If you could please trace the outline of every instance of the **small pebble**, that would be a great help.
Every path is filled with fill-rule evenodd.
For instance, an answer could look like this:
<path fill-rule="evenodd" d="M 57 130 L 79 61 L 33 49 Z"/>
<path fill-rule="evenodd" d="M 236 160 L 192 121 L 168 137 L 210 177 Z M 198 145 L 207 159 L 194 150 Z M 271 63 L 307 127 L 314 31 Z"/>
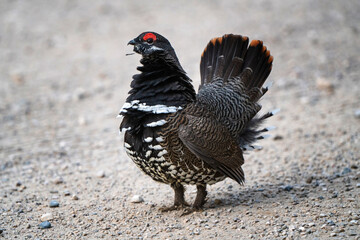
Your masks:
<path fill-rule="evenodd" d="M 70 196 L 70 191 L 66 190 L 64 192 L 64 196 Z"/>
<path fill-rule="evenodd" d="M 133 203 L 139 203 L 144 202 L 144 199 L 139 195 L 135 195 L 131 198 L 130 202 Z"/>
<path fill-rule="evenodd" d="M 358 110 L 355 110 L 354 114 L 356 118 L 360 118 L 360 109 L 356 109 Z"/>
<path fill-rule="evenodd" d="M 283 136 L 279 135 L 277 135 L 272 139 L 276 141 L 284 139 L 283 138 Z"/>
<path fill-rule="evenodd" d="M 99 170 L 96 174 L 97 177 L 100 178 L 104 178 L 105 177 L 105 173 L 102 169 L 100 172 Z"/>
<path fill-rule="evenodd" d="M 53 180 L 54 185 L 55 184 L 58 185 L 64 183 L 64 180 L 60 177 L 56 178 Z"/>
<path fill-rule="evenodd" d="M 345 175 L 351 172 L 351 169 L 347 167 L 345 167 L 342 172 L 342 175 Z"/>
<path fill-rule="evenodd" d="M 319 90 L 328 92 L 329 93 L 333 93 L 334 91 L 334 85 L 327 79 L 320 77 L 316 80 L 316 86 Z"/>
<path fill-rule="evenodd" d="M 350 231 L 349 234 L 349 236 L 354 236 L 358 235 L 358 233 L 354 231 Z"/>
<path fill-rule="evenodd" d="M 17 182 L 16 183 L 16 187 L 18 187 L 22 185 L 23 184 L 19 181 Z"/>
<path fill-rule="evenodd" d="M 311 184 L 313 180 L 313 177 L 311 176 L 306 179 L 306 183 Z"/>
<path fill-rule="evenodd" d="M 358 165 L 353 164 L 349 167 L 352 169 L 358 169 L 359 168 Z"/>
<path fill-rule="evenodd" d="M 329 226 L 335 226 L 335 224 L 332 220 L 328 220 L 327 223 Z"/>
<path fill-rule="evenodd" d="M 86 125 L 88 123 L 87 119 L 83 116 L 80 116 L 78 119 L 78 124 L 82 126 Z"/>
<path fill-rule="evenodd" d="M 76 89 L 75 90 L 73 94 L 73 99 L 77 101 L 83 100 L 84 99 L 90 95 L 82 88 L 78 88 Z"/>
<path fill-rule="evenodd" d="M 72 197 L 73 200 L 79 200 L 79 197 L 78 196 L 74 194 Z"/>
<path fill-rule="evenodd" d="M 40 222 L 39 226 L 42 230 L 43 229 L 51 228 L 51 223 L 49 221 L 45 221 L 41 223 Z"/>
<path fill-rule="evenodd" d="M 53 217 L 52 213 L 46 213 L 42 215 L 40 219 L 44 222 L 45 221 L 52 220 L 53 218 Z"/>
<path fill-rule="evenodd" d="M 284 187 L 284 190 L 287 191 L 291 191 L 293 188 L 293 186 L 289 185 L 288 185 Z"/>
<path fill-rule="evenodd" d="M 356 220 L 352 220 L 348 223 L 351 225 L 355 225 L 358 224 L 358 221 Z"/>
<path fill-rule="evenodd" d="M 356 186 L 358 188 L 360 188 L 360 183 L 357 183 Z"/>
<path fill-rule="evenodd" d="M 59 202 L 55 200 L 52 200 L 49 205 L 51 208 L 58 207 L 59 207 Z"/>
<path fill-rule="evenodd" d="M 333 232 L 333 233 L 330 234 L 331 237 L 333 237 L 337 236 L 337 234 Z"/>

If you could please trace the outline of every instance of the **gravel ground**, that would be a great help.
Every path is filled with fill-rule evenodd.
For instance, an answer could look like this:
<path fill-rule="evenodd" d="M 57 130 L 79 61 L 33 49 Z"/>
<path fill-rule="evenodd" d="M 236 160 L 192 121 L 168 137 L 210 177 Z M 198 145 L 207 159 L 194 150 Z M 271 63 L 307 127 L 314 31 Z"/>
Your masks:
<path fill-rule="evenodd" d="M 186 1 L 60 1 L 18 1 L 2 0 L 0 7 L 0 238 L 11 239 L 207 239 L 360 239 L 360 83 L 360 70 L 359 1 L 241 1 L 195 1 L 191 5 Z M 179 212 L 160 213 L 159 207 L 172 205 L 173 193 L 169 186 L 157 183 L 141 173 L 126 155 L 122 147 L 123 137 L 118 135 L 119 121 L 115 118 L 126 97 L 130 82 L 140 57 L 136 55 L 125 57 L 132 50 L 125 43 L 147 29 L 156 31 L 166 36 L 172 43 L 184 68 L 194 80 L 195 86 L 199 84 L 199 64 L 200 54 L 210 38 L 228 33 L 236 33 L 263 40 L 275 57 L 273 71 L 269 78 L 275 84 L 262 101 L 264 111 L 279 107 L 283 110 L 267 124 L 277 126 L 272 138 L 262 141 L 263 149 L 246 155 L 245 172 L 248 179 L 244 187 L 228 179 L 209 187 L 208 201 L 203 211 L 181 217 Z M 186 199 L 193 202 L 195 195 L 195 187 L 188 187 Z"/>

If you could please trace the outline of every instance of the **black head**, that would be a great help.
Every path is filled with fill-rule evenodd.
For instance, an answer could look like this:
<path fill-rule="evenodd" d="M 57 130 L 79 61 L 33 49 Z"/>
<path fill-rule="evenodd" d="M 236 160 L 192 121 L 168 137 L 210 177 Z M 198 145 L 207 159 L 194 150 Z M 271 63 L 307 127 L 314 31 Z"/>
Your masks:
<path fill-rule="evenodd" d="M 145 32 L 143 33 L 142 33 L 137 37 L 132 40 L 128 43 L 129 46 L 129 44 L 134 46 L 134 52 L 141 54 L 144 57 L 149 57 L 153 55 L 164 55 L 169 54 L 176 57 L 175 54 L 174 50 L 171 45 L 169 41 L 161 35 L 157 33 L 153 32 Z"/>

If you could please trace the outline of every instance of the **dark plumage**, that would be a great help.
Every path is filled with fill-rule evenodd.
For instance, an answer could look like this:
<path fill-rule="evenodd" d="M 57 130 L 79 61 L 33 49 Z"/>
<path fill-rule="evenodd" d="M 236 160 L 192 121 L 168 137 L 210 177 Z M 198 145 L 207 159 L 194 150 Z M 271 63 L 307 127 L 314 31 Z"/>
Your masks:
<path fill-rule="evenodd" d="M 124 140 L 127 153 L 140 169 L 157 181 L 171 185 L 175 192 L 174 208 L 187 205 L 184 199 L 184 184 L 195 184 L 198 190 L 193 209 L 199 208 L 205 203 L 206 191 L 206 185 L 215 183 L 229 177 L 242 185 L 245 179 L 242 166 L 244 162 L 243 151 L 255 148 L 252 143 L 259 139 L 264 138 L 260 134 L 270 129 L 257 130 L 263 120 L 274 114 L 270 112 L 260 117 L 255 117 L 261 108 L 257 101 L 269 90 L 263 85 L 271 70 L 273 58 L 261 40 L 253 40 L 248 47 L 248 38 L 238 35 L 229 34 L 222 37 L 212 39 L 203 52 L 200 65 L 201 81 L 198 94 L 196 94 L 190 80 L 181 66 L 169 41 L 159 34 L 152 32 L 144 32 L 128 43 L 134 46 L 134 51 L 142 55 L 141 66 L 137 68 L 141 73 L 134 75 L 129 96 L 119 114 L 124 117 L 120 126 L 120 130 L 125 132 Z"/>

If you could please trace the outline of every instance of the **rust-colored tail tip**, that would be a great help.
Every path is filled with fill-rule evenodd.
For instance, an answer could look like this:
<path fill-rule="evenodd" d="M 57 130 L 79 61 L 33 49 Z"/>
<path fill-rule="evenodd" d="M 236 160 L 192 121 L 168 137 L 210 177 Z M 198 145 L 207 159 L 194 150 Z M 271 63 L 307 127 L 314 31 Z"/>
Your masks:
<path fill-rule="evenodd" d="M 250 46 L 255 47 L 259 45 L 260 43 L 262 46 L 263 42 L 259 40 L 252 40 L 250 44 Z"/>
<path fill-rule="evenodd" d="M 273 62 L 273 56 L 270 55 L 269 59 L 268 58 L 268 62 L 269 64 Z M 270 54 L 270 52 L 268 53 Z"/>
<path fill-rule="evenodd" d="M 223 39 L 223 37 L 216 37 L 218 38 L 214 38 L 209 41 L 214 45 L 215 45 L 217 41 L 221 44 Z"/>

